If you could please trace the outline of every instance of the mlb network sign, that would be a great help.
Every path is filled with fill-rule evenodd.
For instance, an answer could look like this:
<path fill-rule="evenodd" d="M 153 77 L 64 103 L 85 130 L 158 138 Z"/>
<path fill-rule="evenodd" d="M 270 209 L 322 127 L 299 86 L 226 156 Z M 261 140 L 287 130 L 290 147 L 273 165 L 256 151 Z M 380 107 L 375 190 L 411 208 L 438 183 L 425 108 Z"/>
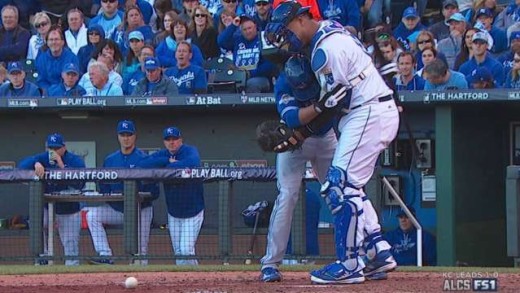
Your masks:
<path fill-rule="evenodd" d="M 469 291 L 471 290 L 475 292 L 494 292 L 498 291 L 498 278 L 473 278 L 471 279 L 448 279 L 444 280 L 443 289 L 445 291 Z"/>

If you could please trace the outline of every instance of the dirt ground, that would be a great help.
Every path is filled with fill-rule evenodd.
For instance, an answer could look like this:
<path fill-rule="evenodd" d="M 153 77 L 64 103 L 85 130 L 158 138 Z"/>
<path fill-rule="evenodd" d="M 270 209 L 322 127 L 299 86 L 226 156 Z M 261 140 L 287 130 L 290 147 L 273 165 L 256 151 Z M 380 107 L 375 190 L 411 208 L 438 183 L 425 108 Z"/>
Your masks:
<path fill-rule="evenodd" d="M 249 292 L 279 292 L 283 293 L 300 292 L 437 292 L 442 292 L 446 277 L 443 273 L 417 272 L 394 272 L 389 274 L 389 279 L 382 281 L 367 281 L 363 284 L 353 285 L 312 285 L 307 272 L 283 272 L 284 281 L 280 283 L 263 283 L 258 281 L 259 272 L 151 272 L 139 272 L 137 273 L 112 273 L 78 274 L 19 275 L 8 275 L 0 276 L 0 292 L 4 293 L 21 292 L 72 292 L 76 293 L 89 292 L 99 293 L 136 292 L 167 292 L 200 293 Z M 498 274 L 498 292 L 517 292 L 520 287 L 520 279 L 518 274 Z M 136 289 L 124 289 L 124 280 L 130 276 L 138 278 L 139 284 Z"/>

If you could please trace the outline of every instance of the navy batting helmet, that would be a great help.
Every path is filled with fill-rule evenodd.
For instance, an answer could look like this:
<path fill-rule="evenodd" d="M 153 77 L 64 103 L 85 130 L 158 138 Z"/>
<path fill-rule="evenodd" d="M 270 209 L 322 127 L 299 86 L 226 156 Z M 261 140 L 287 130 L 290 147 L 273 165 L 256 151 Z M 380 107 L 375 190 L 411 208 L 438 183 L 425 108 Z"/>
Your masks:
<path fill-rule="evenodd" d="M 294 97 L 298 100 L 303 102 L 319 98 L 321 88 L 312 70 L 309 59 L 302 55 L 294 55 L 288 59 L 284 67 L 284 71 L 287 81 L 291 87 Z"/>
<path fill-rule="evenodd" d="M 287 1 L 281 3 L 272 13 L 270 21 L 267 25 L 265 30 L 266 40 L 271 44 L 286 51 L 296 53 L 300 51 L 302 47 L 302 42 L 286 27 L 290 22 L 298 16 L 309 11 L 310 7 L 302 7 L 301 4 L 295 1 Z"/>

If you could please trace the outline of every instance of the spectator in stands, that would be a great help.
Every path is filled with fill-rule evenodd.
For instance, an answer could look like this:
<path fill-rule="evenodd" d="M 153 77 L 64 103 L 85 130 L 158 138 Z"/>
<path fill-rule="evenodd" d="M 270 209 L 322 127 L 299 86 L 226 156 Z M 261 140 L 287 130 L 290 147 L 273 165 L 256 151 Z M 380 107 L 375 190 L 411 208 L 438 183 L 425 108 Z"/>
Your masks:
<path fill-rule="evenodd" d="M 113 40 L 109 39 L 102 39 L 96 46 L 95 50 L 90 57 L 92 57 L 91 61 L 95 61 L 100 55 L 107 54 L 112 56 L 114 64 L 114 70 L 117 72 L 121 72 L 122 65 L 123 61 L 123 57 L 121 52 L 118 46 Z"/>
<path fill-rule="evenodd" d="M 130 95 L 139 81 L 146 77 L 146 73 L 144 66 L 144 62 L 147 57 L 155 57 L 155 51 L 152 45 L 145 45 L 141 50 L 138 57 L 140 64 L 140 70 L 136 70 L 136 71 L 129 75 L 123 76 L 123 83 L 122 87 L 124 95 Z"/>
<path fill-rule="evenodd" d="M 118 45 L 123 55 L 126 55 L 129 50 L 131 46 L 130 41 L 131 41 L 130 36 L 133 32 L 140 32 L 143 37 L 142 39 L 143 43 L 151 43 L 153 39 L 154 35 L 149 25 L 145 25 L 141 11 L 138 6 L 131 6 L 125 11 L 123 21 L 117 28 L 114 32 L 111 37 Z"/>
<path fill-rule="evenodd" d="M 253 18 L 257 25 L 260 31 L 264 31 L 268 22 L 270 21 L 270 19 L 272 11 L 272 6 L 270 2 L 266 0 L 254 0 L 255 4 L 255 12 Z"/>
<path fill-rule="evenodd" d="M 240 5 L 238 5 L 238 0 L 222 0 L 222 7 L 218 12 L 213 15 L 214 26 L 216 27 L 219 25 L 217 25 L 220 21 L 221 15 L 225 10 L 227 14 L 234 13 L 237 17 L 245 13 Z"/>
<path fill-rule="evenodd" d="M 318 7 L 320 11 L 321 16 L 325 19 L 335 20 L 345 27 L 350 27 L 350 29 L 354 29 L 355 32 L 359 31 L 361 27 L 361 19 L 360 10 L 358 5 L 356 1 L 332 0 L 317 0 Z"/>
<path fill-rule="evenodd" d="M 95 88 L 88 90 L 86 96 L 96 96 L 100 97 L 107 96 L 122 96 L 123 94 L 122 89 L 119 85 L 109 82 L 109 71 L 108 67 L 104 63 L 97 61 L 90 63 L 88 68 L 88 72 L 92 83 Z"/>
<path fill-rule="evenodd" d="M 447 90 L 466 89 L 468 88 L 468 84 L 466 79 L 462 73 L 455 71 L 449 69 L 446 63 L 441 60 L 437 59 L 424 67 L 423 72 L 423 77 L 426 81 L 425 83 L 424 90 Z"/>
<path fill-rule="evenodd" d="M 506 30 L 514 24 L 520 22 L 520 0 L 511 0 L 511 3 L 495 17 L 494 26 L 502 30 Z"/>
<path fill-rule="evenodd" d="M 477 11 L 476 18 L 478 22 L 482 23 L 484 28 L 490 35 L 494 39 L 494 44 L 488 49 L 494 54 L 498 54 L 506 50 L 507 50 L 508 45 L 506 32 L 504 30 L 497 28 L 493 26 L 493 13 L 490 9 L 482 8 Z"/>
<path fill-rule="evenodd" d="M 95 24 L 88 28 L 87 33 L 87 45 L 80 48 L 77 55 L 78 57 L 80 68 L 80 72 L 87 72 L 88 64 L 92 58 L 92 54 L 94 53 L 96 47 L 105 37 L 103 28 L 99 25 Z"/>
<path fill-rule="evenodd" d="M 120 24 L 123 23 L 124 13 L 118 10 L 118 0 L 101 0 L 101 4 L 102 12 L 95 17 L 90 21 L 89 25 L 98 24 L 102 26 L 104 30 L 106 38 L 109 38 Z"/>
<path fill-rule="evenodd" d="M 235 64 L 239 69 L 246 70 L 248 76 L 246 84 L 246 92 L 250 93 L 253 92 L 258 93 L 270 91 L 270 80 L 276 71 L 276 67 L 270 62 L 264 59 L 260 53 L 262 44 L 261 43 L 255 22 L 249 17 L 244 15 L 235 18 L 233 24 L 229 26 L 218 37 L 219 46 L 225 49 L 233 51 Z M 240 26 L 241 34 L 234 34 Z"/>
<path fill-rule="evenodd" d="M 37 0 L 0 0 L 0 10 L 4 6 L 8 5 L 12 5 L 17 7 L 18 11 L 18 21 L 21 26 L 26 29 L 30 31 L 32 27 L 31 26 L 34 22 L 30 20 L 39 12 L 42 12 L 41 8 Z M 0 19 L 0 27 L 2 24 L 1 17 Z"/>
<path fill-rule="evenodd" d="M 507 74 L 506 80 L 503 88 L 507 88 L 520 89 L 520 52 L 517 51 L 514 55 L 513 64 L 510 70 Z"/>
<path fill-rule="evenodd" d="M 202 55 L 204 60 L 211 58 L 218 57 L 220 53 L 219 47 L 217 43 L 217 38 L 218 32 L 213 26 L 213 22 L 211 16 L 206 8 L 202 6 L 198 6 L 195 10 L 192 21 L 190 27 L 190 37 L 192 41 L 192 44 L 197 45 L 201 50 Z"/>
<path fill-rule="evenodd" d="M 460 66 L 459 71 L 467 77 L 468 81 L 471 73 L 473 70 L 481 66 L 486 67 L 491 71 L 495 79 L 495 85 L 499 87 L 503 85 L 505 78 L 504 70 L 502 65 L 496 59 L 492 57 L 488 51 L 488 36 L 483 32 L 478 32 L 473 35 L 472 40 L 472 45 L 473 57 Z"/>
<path fill-rule="evenodd" d="M 122 76 L 114 70 L 114 61 L 111 55 L 107 53 L 102 53 L 96 57 L 96 61 L 103 63 L 108 67 L 109 73 L 108 79 L 109 83 L 117 85 L 122 87 L 123 81 Z M 89 72 L 87 72 L 80 78 L 79 85 L 83 87 L 87 92 L 92 92 L 95 90 L 95 86 L 92 84 Z"/>
<path fill-rule="evenodd" d="M 398 57 L 398 67 L 399 73 L 393 78 L 395 86 L 398 91 L 407 90 L 423 90 L 425 82 L 423 78 L 415 73 L 416 60 L 414 55 L 410 52 L 402 52 Z"/>
<path fill-rule="evenodd" d="M 173 10 L 171 10 L 166 12 L 162 18 L 163 19 L 162 23 L 161 28 L 157 33 L 154 38 L 153 44 L 154 46 L 158 46 L 167 36 L 171 34 L 171 25 L 177 18 L 178 20 L 178 13 Z"/>
<path fill-rule="evenodd" d="M 180 14 L 179 15 L 179 19 L 184 21 L 188 26 L 190 25 L 193 18 L 193 14 L 195 13 L 195 10 L 200 4 L 199 0 L 182 0 L 182 9 Z"/>
<path fill-rule="evenodd" d="M 177 46 L 176 55 L 177 62 L 176 66 L 166 70 L 165 75 L 175 82 L 178 88 L 180 94 L 202 94 L 207 92 L 207 85 L 206 74 L 203 68 L 195 65 L 190 64 L 191 54 L 192 56 L 191 44 L 185 41 L 181 41 Z"/>
<path fill-rule="evenodd" d="M 73 63 L 79 66 L 79 62 L 77 57 L 71 50 L 66 47 L 64 34 L 59 26 L 52 26 L 47 35 L 46 42 L 49 49 L 44 52 L 41 52 L 35 62 L 36 68 L 39 74 L 37 80 L 38 86 L 46 93 L 49 87 L 54 84 L 59 84 L 61 81 L 61 72 L 64 65 L 69 63 Z"/>
<path fill-rule="evenodd" d="M 219 34 L 223 32 L 228 26 L 232 24 L 234 19 L 236 16 L 235 12 L 233 11 L 231 11 L 223 10 L 220 16 L 218 24 L 218 32 Z"/>
<path fill-rule="evenodd" d="M 423 71 L 424 67 L 433 62 L 434 60 L 439 59 L 438 57 L 438 53 L 436 49 L 432 47 L 427 47 L 429 48 L 425 48 L 421 53 L 420 51 L 420 57 L 424 66 L 421 69 L 417 70 L 417 75 L 424 77 L 423 75 Z"/>
<path fill-rule="evenodd" d="M 386 22 L 387 20 L 383 18 L 383 10 L 385 17 L 391 15 L 391 0 L 367 0 L 361 9 L 364 10 L 368 8 L 367 16 L 368 26 L 373 28 L 376 24 Z"/>
<path fill-rule="evenodd" d="M 431 48 L 435 49 L 436 56 L 435 57 L 440 59 L 447 63 L 448 65 L 448 63 L 445 56 L 437 51 L 436 43 L 434 37 L 433 33 L 430 33 L 432 32 L 425 30 L 421 30 L 417 38 L 417 47 L 418 51 L 416 55 L 417 61 L 417 70 L 423 69 L 424 65 L 424 64 L 421 57 L 423 53 L 424 49 Z"/>
<path fill-rule="evenodd" d="M 515 53 L 520 52 L 520 31 L 516 31 L 512 32 L 509 38 L 510 42 L 510 50 L 505 52 L 499 56 L 498 55 L 497 61 L 503 65 L 504 71 L 506 75 L 511 69 L 513 65 L 513 60 Z"/>
<path fill-rule="evenodd" d="M 60 133 L 55 133 L 48 136 L 46 143 L 47 151 L 24 159 L 17 164 L 19 169 L 35 170 L 35 175 L 42 179 L 46 170 L 67 169 L 71 168 L 76 169 L 81 168 L 85 168 L 85 163 L 81 157 L 68 151 L 66 147 L 64 139 Z M 79 265 L 79 246 L 81 223 L 80 207 L 79 202 L 59 202 L 55 204 L 56 222 L 66 258 L 65 265 Z M 84 187 L 84 182 L 64 183 L 60 184 L 48 182 L 44 183 L 44 192 L 49 194 L 56 193 L 67 190 L 80 190 Z M 48 210 L 45 206 L 43 223 L 45 229 L 48 224 Z M 54 223 L 49 224 L 54 225 Z"/>
<path fill-rule="evenodd" d="M 490 17 L 494 20 L 497 15 L 501 12 L 501 8 L 498 7 L 497 4 L 496 0 L 474 0 L 473 3 L 473 7 L 466 16 L 467 21 L 470 23 L 474 23 L 478 20 L 479 14 L 478 16 L 479 12 L 483 9 L 487 9 L 490 13 Z"/>
<path fill-rule="evenodd" d="M 39 4 L 39 10 L 47 13 L 51 19 L 51 23 L 54 25 L 58 25 L 66 29 L 66 21 L 65 16 L 67 11 L 73 8 L 80 7 L 80 0 L 54 0 L 50 1 L 46 0 L 36 0 Z"/>
<path fill-rule="evenodd" d="M 104 225 L 119 225 L 124 223 L 124 207 L 123 202 L 107 202 L 102 205 L 88 208 L 87 217 L 88 226 L 90 231 L 94 247 L 100 258 L 91 259 L 89 262 L 93 264 L 113 264 L 112 255 L 112 251 L 110 247 Z M 117 126 L 117 137 L 119 144 L 119 149 L 105 158 L 103 164 L 103 168 L 135 168 L 141 160 L 148 156 L 136 146 L 136 128 L 133 122 L 129 120 L 120 120 Z M 144 200 L 140 205 L 139 217 L 140 219 L 138 233 L 139 233 L 140 249 L 139 254 L 146 257 L 148 250 L 148 245 L 153 214 L 153 200 L 157 199 L 159 195 L 159 190 L 155 184 L 143 184 L 139 181 L 138 186 L 138 190 L 144 192 L 151 192 L 151 197 Z M 123 193 L 123 181 L 112 183 L 99 183 L 100 194 L 112 194 Z M 148 261 L 144 259 L 140 261 L 140 265 L 147 265 Z"/>
<path fill-rule="evenodd" d="M 158 59 L 154 57 L 147 57 L 144 62 L 144 66 L 146 74 L 145 78 L 141 79 L 134 88 L 132 94 L 134 96 L 173 96 L 178 94 L 179 92 L 177 85 L 171 80 L 163 75 Z"/>
<path fill-rule="evenodd" d="M 439 41 L 437 47 L 440 53 L 444 55 L 447 61 L 449 68 L 453 69 L 454 67 L 457 56 L 460 52 L 462 47 L 462 38 L 464 33 L 466 29 L 466 23 L 465 19 L 463 15 L 459 13 L 454 13 L 448 21 L 450 30 L 450 34 L 445 38 Z"/>
<path fill-rule="evenodd" d="M 154 0 L 153 5 L 154 9 L 157 16 L 155 23 L 151 23 L 150 25 L 155 32 L 161 32 L 168 28 L 169 28 L 169 24 L 165 25 L 164 21 L 167 13 L 170 12 L 174 12 L 176 17 L 178 14 L 174 9 L 173 5 L 171 0 Z M 154 45 L 159 43 L 154 41 Z"/>
<path fill-rule="evenodd" d="M 402 51 L 403 51 L 397 40 L 389 34 L 385 32 L 381 32 L 376 36 L 376 40 L 377 46 L 374 46 L 373 53 L 375 64 L 378 68 L 387 61 L 391 61 L 397 64 L 397 58 Z"/>
<path fill-rule="evenodd" d="M 409 7 L 404 10 L 401 22 L 393 31 L 393 35 L 401 44 L 405 50 L 409 50 L 409 46 L 407 44 L 406 40 L 409 35 L 416 31 L 420 31 L 426 29 L 420 22 L 420 18 L 417 11 L 414 7 Z"/>
<path fill-rule="evenodd" d="M 459 12 L 458 3 L 454 0 L 444 0 L 442 6 L 442 11 L 443 19 L 435 23 L 428 28 L 429 31 L 433 33 L 435 39 L 439 41 L 449 37 L 450 35 L 450 26 L 449 22 L 452 15 Z M 464 16 L 461 17 L 465 20 Z"/>
<path fill-rule="evenodd" d="M 402 209 L 397 215 L 399 222 L 399 227 L 384 234 L 384 237 L 392 247 L 391 250 L 392 254 L 397 262 L 400 266 L 417 266 L 417 234 L 416 229 L 407 215 Z M 422 233 L 422 255 L 423 265 L 434 266 L 437 264 L 436 255 L 436 238 L 430 233 L 423 230 Z M 416 218 L 415 210 L 413 207 L 407 206 L 412 215 Z"/>
<path fill-rule="evenodd" d="M 60 97 L 68 96 L 72 96 L 76 97 L 85 95 L 86 93 L 85 89 L 78 84 L 80 74 L 79 69 L 77 65 L 73 63 L 69 63 L 64 65 L 61 75 L 63 81 L 59 84 L 56 84 L 51 86 L 48 91 L 48 96 L 56 96 Z"/>
<path fill-rule="evenodd" d="M 202 181 L 192 180 L 179 183 L 164 183 L 164 190 L 168 214 L 168 226 L 170 233 L 170 237 L 175 255 L 180 256 L 195 256 L 195 246 L 204 218 L 204 206 L 203 185 Z M 169 127 L 163 130 L 163 136 L 165 149 L 159 151 L 154 153 L 139 163 L 139 167 L 150 168 L 194 168 L 201 167 L 200 156 L 196 147 L 189 145 L 183 143 L 183 139 L 180 130 L 176 127 Z M 176 259 L 177 265 L 197 265 L 198 261 L 195 259 Z"/>
<path fill-rule="evenodd" d="M 487 68 L 483 67 L 478 67 L 478 68 L 472 71 L 469 82 L 470 88 L 481 89 L 490 89 L 495 88 L 495 85 L 493 77 L 491 73 Z"/>
<path fill-rule="evenodd" d="M 3 64 L 1 62 L 0 65 L 0 88 L 3 85 L 7 83 L 8 85 L 9 81 L 7 77 L 7 71 Z"/>
<path fill-rule="evenodd" d="M 457 56 L 455 62 L 453 69 L 453 70 L 458 71 L 461 65 L 473 57 L 472 40 L 473 36 L 478 30 L 474 28 L 468 28 L 464 33 L 462 39 L 462 44 L 460 52 Z"/>
<path fill-rule="evenodd" d="M 75 8 L 67 11 L 67 17 L 68 25 L 69 29 L 65 31 L 65 37 L 67 45 L 72 52 L 77 55 L 80 48 L 87 45 L 87 29 L 84 23 L 84 15 L 79 9 Z"/>
<path fill-rule="evenodd" d="M 154 12 L 153 5 L 150 0 L 119 0 L 119 10 L 122 11 L 127 11 L 129 8 L 137 6 L 138 7 L 142 14 L 143 20 L 146 25 L 150 25 L 150 23 L 156 19 L 156 16 Z"/>
<path fill-rule="evenodd" d="M 8 66 L 8 72 L 7 77 L 10 82 L 8 83 L 1 83 L 0 90 L 0 97 L 8 98 L 19 97 L 41 97 L 41 93 L 36 85 L 24 79 L 26 75 L 23 70 L 21 62 L 10 62 Z"/>
<path fill-rule="evenodd" d="M 176 19 L 171 25 L 171 34 L 167 37 L 157 46 L 156 51 L 158 57 L 161 65 L 165 68 L 174 67 L 176 66 L 176 62 L 175 53 L 177 45 L 179 42 L 187 40 L 190 42 L 192 41 L 187 38 L 190 34 L 188 25 L 185 21 L 181 19 Z M 203 61 L 204 59 L 201 51 L 198 46 L 193 44 L 192 47 L 193 56 L 190 62 L 195 65 L 202 66 Z"/>
<path fill-rule="evenodd" d="M 139 31 L 132 31 L 129 35 L 130 50 L 125 54 L 125 58 L 122 67 L 121 73 L 124 75 L 131 74 L 139 69 L 139 61 L 137 57 L 139 52 L 145 44 L 144 42 L 144 38 L 143 34 Z"/>
<path fill-rule="evenodd" d="M 3 25 L 0 28 L 0 62 L 18 61 L 26 57 L 30 36 L 30 32 L 18 24 L 18 8 L 12 5 L 6 5 L 1 10 L 1 16 Z"/>
<path fill-rule="evenodd" d="M 40 51 L 40 48 L 44 47 L 47 34 L 51 27 L 51 21 L 49 17 L 46 13 L 42 12 L 37 12 L 33 18 L 32 24 L 36 30 L 38 32 L 30 37 L 27 53 L 27 59 L 35 60 L 37 56 Z"/>

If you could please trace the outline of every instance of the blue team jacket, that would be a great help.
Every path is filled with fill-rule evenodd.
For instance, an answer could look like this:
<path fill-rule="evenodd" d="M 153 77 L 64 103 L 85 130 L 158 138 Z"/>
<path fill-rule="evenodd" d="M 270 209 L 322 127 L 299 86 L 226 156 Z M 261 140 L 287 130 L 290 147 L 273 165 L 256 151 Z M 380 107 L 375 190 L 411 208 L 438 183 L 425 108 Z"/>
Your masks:
<path fill-rule="evenodd" d="M 26 80 L 25 79 L 24 85 L 22 88 L 18 89 L 14 89 L 14 88 L 11 83 L 6 83 L 0 86 L 0 97 L 6 98 L 19 97 L 41 97 L 41 94 L 37 86 L 33 83 Z"/>
<path fill-rule="evenodd" d="M 35 62 L 36 68 L 38 72 L 37 84 L 41 89 L 47 90 L 50 86 L 55 84 L 59 84 L 62 80 L 61 75 L 62 70 L 65 64 L 69 63 L 73 63 L 79 67 L 79 61 L 77 57 L 71 50 L 66 47 L 64 47 L 61 55 L 57 57 L 52 56 L 51 50 L 47 50 L 44 52 L 40 52 L 37 57 Z"/>
<path fill-rule="evenodd" d="M 135 168 L 141 160 L 148 156 L 136 147 L 131 154 L 125 155 L 119 150 L 107 156 L 104 161 L 103 166 L 105 168 Z M 138 182 L 138 191 L 148 192 L 152 192 L 152 198 L 141 203 L 141 209 L 152 205 L 152 201 L 159 197 L 159 190 L 157 184 L 145 184 Z M 119 182 L 115 183 L 99 183 L 100 192 L 104 194 L 115 193 L 123 193 L 123 182 Z M 125 203 L 121 202 L 107 202 L 113 209 L 120 212 L 124 211 L 123 207 Z"/>
<path fill-rule="evenodd" d="M 82 87 L 77 84 L 72 88 L 68 90 L 64 87 L 63 81 L 62 83 L 53 85 L 49 88 L 48 92 L 48 96 L 62 97 L 67 96 L 80 97 L 85 95 L 86 94 L 86 90 Z"/>
<path fill-rule="evenodd" d="M 384 237 L 392 247 L 391 251 L 399 266 L 400 265 L 410 265 L 415 266 L 417 263 L 417 238 L 416 229 L 414 228 L 407 232 L 405 232 L 398 227 L 394 230 L 388 232 L 384 234 Z M 423 257 L 423 264 L 431 266 L 436 266 L 436 241 L 434 236 L 428 232 L 423 230 L 422 235 L 422 241 L 423 247 L 422 251 Z"/>
<path fill-rule="evenodd" d="M 474 57 L 464 63 L 460 66 L 459 71 L 466 76 L 466 80 L 470 81 L 472 72 L 480 66 L 488 68 L 491 72 L 494 78 L 495 83 L 498 87 L 502 87 L 504 83 L 505 77 L 504 70 L 502 64 L 488 54 L 486 56 L 483 62 L 478 65 Z"/>
<path fill-rule="evenodd" d="M 165 196 L 168 212 L 172 216 L 178 218 L 187 218 L 195 216 L 204 209 L 203 185 L 202 181 L 184 181 L 179 183 L 165 182 L 164 186 L 165 192 Z M 200 158 L 198 150 L 194 147 L 189 145 L 183 144 L 176 153 L 170 153 L 167 149 L 163 149 L 151 155 L 139 162 L 139 166 L 145 168 L 195 168 L 201 166 Z M 170 163 L 169 158 L 177 160 L 176 162 Z"/>
<path fill-rule="evenodd" d="M 24 159 L 18 163 L 18 168 L 23 169 L 34 170 L 34 164 L 37 162 L 41 163 L 45 169 L 59 169 L 58 165 L 51 165 L 49 162 L 49 154 L 47 150 L 46 152 L 31 156 Z M 85 164 L 82 158 L 70 152 L 66 151 L 62 159 L 66 169 L 71 168 L 76 169 L 81 168 L 85 168 Z M 85 182 L 66 184 L 62 184 L 46 182 L 45 187 L 45 193 L 57 192 L 71 188 L 81 190 L 84 186 Z M 70 214 L 79 212 L 80 206 L 78 202 L 67 202 L 65 203 L 56 203 L 56 214 Z"/>

